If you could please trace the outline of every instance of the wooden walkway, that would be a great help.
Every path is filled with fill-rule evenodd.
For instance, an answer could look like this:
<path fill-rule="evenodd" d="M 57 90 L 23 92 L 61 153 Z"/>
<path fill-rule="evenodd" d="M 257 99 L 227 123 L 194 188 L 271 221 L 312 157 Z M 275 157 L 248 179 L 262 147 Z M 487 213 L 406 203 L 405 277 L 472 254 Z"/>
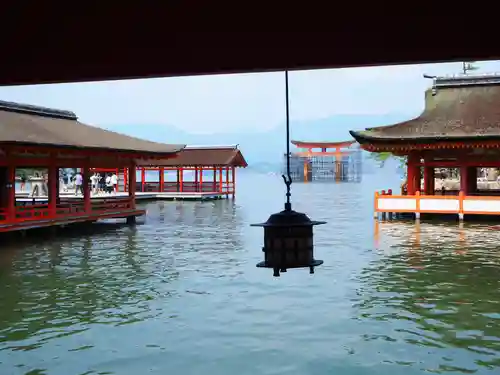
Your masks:
<path fill-rule="evenodd" d="M 58 218 L 44 219 L 20 221 L 15 223 L 8 223 L 4 224 L 0 223 L 0 233 L 34 229 L 47 227 L 60 226 L 62 227 L 68 225 L 80 223 L 90 223 L 105 219 L 119 219 L 142 216 L 146 213 L 144 210 L 135 210 L 131 209 L 127 210 L 122 210 L 103 212 L 90 215 L 82 215 L 71 217 L 72 216 Z"/>
<path fill-rule="evenodd" d="M 374 207 L 374 216 L 377 218 L 381 216 L 384 217 L 409 216 L 419 219 L 423 215 L 437 217 L 455 216 L 460 220 L 476 216 L 481 216 L 496 220 L 500 219 L 500 196 L 472 195 L 464 195 L 461 191 L 456 195 L 424 195 L 417 191 L 414 195 L 392 195 L 392 192 L 388 193 L 383 192 L 375 192 Z"/>
<path fill-rule="evenodd" d="M 136 192 L 136 201 L 159 200 L 196 200 L 200 201 L 207 200 L 216 200 L 225 198 L 226 194 L 215 193 L 211 192 L 184 192 L 180 193 L 174 192 Z M 16 192 L 16 202 L 38 202 L 42 203 L 47 202 L 48 198 L 47 196 L 30 197 L 28 192 Z M 128 197 L 128 193 L 124 192 L 119 192 L 113 195 L 106 194 L 92 195 L 91 199 L 104 199 L 123 198 Z M 60 198 L 68 199 L 83 200 L 83 195 L 76 196 L 72 193 L 64 193 L 62 192 L 59 194 Z"/>

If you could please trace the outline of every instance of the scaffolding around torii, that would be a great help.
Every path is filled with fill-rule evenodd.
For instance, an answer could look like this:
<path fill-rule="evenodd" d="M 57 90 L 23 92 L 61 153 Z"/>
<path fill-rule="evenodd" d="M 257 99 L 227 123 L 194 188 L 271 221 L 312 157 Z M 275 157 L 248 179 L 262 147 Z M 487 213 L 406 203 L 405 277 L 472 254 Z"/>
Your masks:
<path fill-rule="evenodd" d="M 355 141 L 332 142 L 318 142 L 290 141 L 300 150 L 291 153 L 290 168 L 291 178 L 295 181 L 311 182 L 316 181 L 358 182 L 362 180 L 362 162 L 361 149 Z M 286 154 L 284 158 L 286 162 Z"/>

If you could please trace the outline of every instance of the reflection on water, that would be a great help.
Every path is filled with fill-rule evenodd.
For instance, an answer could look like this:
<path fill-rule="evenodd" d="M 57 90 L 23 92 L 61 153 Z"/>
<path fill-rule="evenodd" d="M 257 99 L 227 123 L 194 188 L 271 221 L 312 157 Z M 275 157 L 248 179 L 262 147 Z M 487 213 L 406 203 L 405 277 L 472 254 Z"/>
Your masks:
<path fill-rule="evenodd" d="M 500 232 L 491 230 L 488 226 L 441 225 L 418 223 L 402 223 L 386 222 L 378 224 L 379 235 L 385 238 L 385 248 L 378 247 L 383 255 L 366 267 L 359 277 L 363 284 L 360 290 L 364 298 L 358 305 L 360 317 L 369 321 L 390 323 L 393 329 L 384 335 L 384 340 L 415 345 L 414 351 L 405 353 L 397 352 L 386 361 L 409 365 L 417 365 L 430 371 L 476 373 L 482 369 L 500 370 L 500 270 Z M 428 354 L 426 360 L 422 361 L 419 352 Z M 368 337 L 374 340 L 380 337 Z"/>
<path fill-rule="evenodd" d="M 143 223 L 134 227 L 116 225 L 100 227 L 99 232 L 61 236 L 36 243 L 32 241 L 3 246 L 0 259 L 0 374 L 180 374 L 216 373 L 221 374 L 353 374 L 493 373 L 500 372 L 500 250 L 500 233 L 483 226 L 433 225 L 422 223 L 373 222 L 373 189 L 388 183 L 364 180 L 364 184 L 293 184 L 293 200 L 295 210 L 307 212 L 310 218 L 329 222 L 315 231 L 316 255 L 326 263 L 310 276 L 307 270 L 292 270 L 278 279 L 254 265 L 262 258 L 262 231 L 248 224 L 265 220 L 271 213 L 282 209 L 284 188 L 279 177 L 240 175 L 237 200 L 210 202 L 160 202 L 147 204 L 148 216 Z"/>

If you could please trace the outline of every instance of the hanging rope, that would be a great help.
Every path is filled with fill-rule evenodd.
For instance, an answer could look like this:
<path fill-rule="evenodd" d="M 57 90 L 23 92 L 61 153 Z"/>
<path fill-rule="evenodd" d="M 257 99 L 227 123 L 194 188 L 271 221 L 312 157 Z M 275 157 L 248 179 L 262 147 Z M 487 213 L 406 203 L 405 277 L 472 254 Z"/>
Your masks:
<path fill-rule="evenodd" d="M 285 210 L 290 211 L 291 209 L 291 201 L 290 203 L 291 191 L 290 193 L 292 181 L 290 171 L 290 132 L 289 109 L 289 95 L 288 74 L 288 70 L 285 70 L 285 87 L 286 109 L 286 169 L 286 176 L 282 174 L 282 177 L 286 186 L 286 197 Z"/>

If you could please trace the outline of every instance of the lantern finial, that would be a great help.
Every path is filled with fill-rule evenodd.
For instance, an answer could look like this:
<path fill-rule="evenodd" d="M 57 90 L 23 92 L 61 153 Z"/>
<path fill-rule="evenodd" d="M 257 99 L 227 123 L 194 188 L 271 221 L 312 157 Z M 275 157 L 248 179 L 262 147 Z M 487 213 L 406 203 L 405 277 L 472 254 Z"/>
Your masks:
<path fill-rule="evenodd" d="M 283 175 L 282 176 L 283 179 L 286 186 L 287 191 L 286 194 L 287 200 L 285 204 L 285 210 L 287 211 L 291 211 L 291 205 L 290 198 L 291 196 L 290 187 L 292 183 L 292 180 L 289 173 L 288 174 L 287 176 Z"/>

